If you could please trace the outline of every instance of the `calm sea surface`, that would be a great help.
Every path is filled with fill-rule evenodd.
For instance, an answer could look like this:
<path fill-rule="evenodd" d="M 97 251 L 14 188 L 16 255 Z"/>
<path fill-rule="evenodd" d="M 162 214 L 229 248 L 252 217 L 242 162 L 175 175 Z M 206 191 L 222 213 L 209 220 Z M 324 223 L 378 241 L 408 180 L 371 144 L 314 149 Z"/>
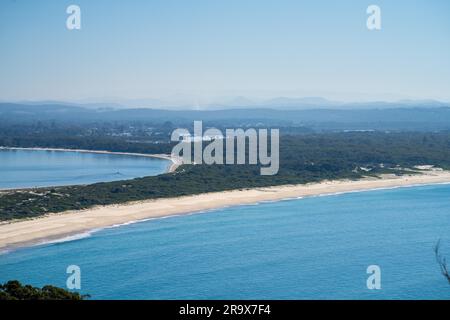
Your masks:
<path fill-rule="evenodd" d="M 145 176 L 156 175 L 164 172 L 170 163 L 168 160 L 144 157 L 120 155 L 53 151 L 19 150 L 0 150 L 0 189 L 5 189 L 29 187 L 55 186 L 93 183 L 129 179 Z"/>
<path fill-rule="evenodd" d="M 443 253 L 450 261 L 450 185 L 432 186 L 384 190 L 291 200 L 248 206 L 240 206 L 191 215 L 151 220 L 81 235 L 75 240 L 27 248 L 0 255 L 0 282 L 15 279 L 35 285 L 53 284 L 64 287 L 67 279 L 66 267 L 74 264 L 81 268 L 82 293 L 90 293 L 93 299 L 139 298 L 144 299 L 392 299 L 450 299 L 450 286 L 440 273 L 434 257 L 433 247 L 441 237 Z M 368 290 L 366 284 L 367 277 L 366 270 L 369 265 L 378 265 L 381 269 L 381 290 Z"/>

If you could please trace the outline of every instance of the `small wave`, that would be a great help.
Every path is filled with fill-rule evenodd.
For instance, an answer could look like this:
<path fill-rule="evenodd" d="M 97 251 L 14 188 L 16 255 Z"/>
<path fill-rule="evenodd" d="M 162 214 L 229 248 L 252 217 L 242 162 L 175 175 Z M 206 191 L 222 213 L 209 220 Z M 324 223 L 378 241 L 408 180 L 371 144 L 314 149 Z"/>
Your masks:
<path fill-rule="evenodd" d="M 124 222 L 125 223 L 116 224 L 99 228 L 95 228 L 88 231 L 66 236 L 60 238 L 43 240 L 30 245 L 25 247 L 33 247 L 57 244 L 81 240 L 91 237 L 93 234 L 106 229 L 112 229 L 134 224 L 153 220 L 170 218 L 174 217 L 183 216 L 186 214 L 181 214 L 179 215 L 175 215 L 158 217 L 142 219 L 135 220 Z M 10 253 L 16 249 L 4 249 L 0 251 L 0 255 Z M 193 212 L 190 214 L 194 214 L 197 212 Z M 23 247 L 19 247 L 18 249 Z"/>
<path fill-rule="evenodd" d="M 120 227 L 134 224 L 148 221 L 157 219 L 159 218 L 148 218 L 146 219 L 141 219 L 128 221 L 123 223 L 115 224 L 110 226 L 106 226 L 98 230 L 111 229 Z"/>
<path fill-rule="evenodd" d="M 38 246 L 45 245 L 62 243 L 75 241 L 87 238 L 92 236 L 92 233 L 99 231 L 101 229 L 91 229 L 93 230 L 72 235 L 50 240 L 44 240 L 33 245 L 34 246 Z"/>
<path fill-rule="evenodd" d="M 79 233 L 59 238 L 53 239 L 47 239 L 43 240 L 23 246 L 13 247 L 6 249 L 4 249 L 0 250 L 0 255 L 7 254 L 17 250 L 33 247 L 34 247 L 57 244 L 62 243 L 75 241 L 87 238 L 91 236 L 95 232 L 99 231 L 101 229 L 93 229 L 86 232 Z"/>
<path fill-rule="evenodd" d="M 11 252 L 13 250 L 7 249 L 3 249 L 1 250 L 0 251 L 0 255 L 6 254 Z"/>

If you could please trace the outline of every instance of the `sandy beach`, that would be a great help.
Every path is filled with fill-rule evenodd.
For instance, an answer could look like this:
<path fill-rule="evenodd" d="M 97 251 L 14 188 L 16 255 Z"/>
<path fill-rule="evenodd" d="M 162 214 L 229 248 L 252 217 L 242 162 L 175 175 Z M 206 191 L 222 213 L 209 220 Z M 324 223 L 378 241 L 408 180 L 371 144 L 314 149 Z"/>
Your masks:
<path fill-rule="evenodd" d="M 403 187 L 432 184 L 450 183 L 450 171 L 431 170 L 419 175 L 413 175 L 401 176 L 387 175 L 380 178 L 367 178 L 355 181 L 344 180 L 330 181 L 300 185 L 292 185 L 220 192 L 174 198 L 168 198 L 136 202 L 118 205 L 101 206 L 79 211 L 68 211 L 63 213 L 53 214 L 30 220 L 18 221 L 0 224 L 0 251 L 61 238 L 95 229 L 146 219 L 185 214 L 230 206 L 252 204 L 260 202 L 321 195 L 370 190 L 374 189 Z"/>

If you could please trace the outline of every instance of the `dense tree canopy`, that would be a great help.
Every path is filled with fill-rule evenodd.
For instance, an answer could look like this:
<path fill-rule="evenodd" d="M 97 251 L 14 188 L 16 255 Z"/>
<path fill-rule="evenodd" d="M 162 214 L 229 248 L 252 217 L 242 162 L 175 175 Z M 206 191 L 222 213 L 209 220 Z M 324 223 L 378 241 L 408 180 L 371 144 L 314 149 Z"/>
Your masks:
<path fill-rule="evenodd" d="M 24 285 L 16 280 L 11 280 L 0 286 L 0 300 L 80 300 L 84 299 L 88 297 L 88 295 L 81 295 L 78 293 L 71 292 L 67 290 L 53 286 L 47 285 L 41 288 L 30 286 L 32 285 Z"/>

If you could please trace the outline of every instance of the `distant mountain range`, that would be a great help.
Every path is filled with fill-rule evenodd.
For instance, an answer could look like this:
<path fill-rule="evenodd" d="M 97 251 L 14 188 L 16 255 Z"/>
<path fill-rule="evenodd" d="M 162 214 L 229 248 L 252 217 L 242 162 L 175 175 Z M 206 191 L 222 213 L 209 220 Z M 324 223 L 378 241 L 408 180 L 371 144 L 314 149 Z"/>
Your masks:
<path fill-rule="evenodd" d="M 173 124 L 183 126 L 197 120 L 201 120 L 213 125 L 224 125 L 232 127 L 258 126 L 307 127 L 316 130 L 420 130 L 430 131 L 450 130 L 450 106 L 438 102 L 418 101 L 404 101 L 400 103 L 384 103 L 356 104 L 341 106 L 332 106 L 300 109 L 288 107 L 278 99 L 275 103 L 279 108 L 259 107 L 225 108 L 214 110 L 175 110 L 140 108 L 116 108 L 107 104 L 82 106 L 71 104 L 59 104 L 55 102 L 44 104 L 36 104 L 0 103 L 0 128 L 2 122 L 15 123 L 30 123 L 38 121 L 59 121 L 76 123 L 99 122 L 117 122 L 132 121 L 154 123 L 161 123 L 169 121 Z"/>
<path fill-rule="evenodd" d="M 55 101 L 51 100 L 47 101 L 20 101 L 15 103 L 23 105 L 61 105 L 82 107 L 88 109 L 113 109 L 144 108 L 174 110 L 218 110 L 234 108 L 242 109 L 265 108 L 285 110 L 328 109 L 381 109 L 418 107 L 423 108 L 450 107 L 450 102 L 443 102 L 435 100 L 401 100 L 393 102 L 380 101 L 360 102 L 342 102 L 329 100 L 321 97 L 304 97 L 300 98 L 284 97 L 277 97 L 265 100 L 255 100 L 242 96 L 237 97 L 223 98 L 216 102 L 198 102 L 189 103 L 180 101 L 189 100 L 185 97 L 178 97 L 166 99 L 122 99 L 118 98 L 109 100 L 104 98 L 102 102 L 96 102 L 90 99 L 86 99 L 74 102 Z"/>

